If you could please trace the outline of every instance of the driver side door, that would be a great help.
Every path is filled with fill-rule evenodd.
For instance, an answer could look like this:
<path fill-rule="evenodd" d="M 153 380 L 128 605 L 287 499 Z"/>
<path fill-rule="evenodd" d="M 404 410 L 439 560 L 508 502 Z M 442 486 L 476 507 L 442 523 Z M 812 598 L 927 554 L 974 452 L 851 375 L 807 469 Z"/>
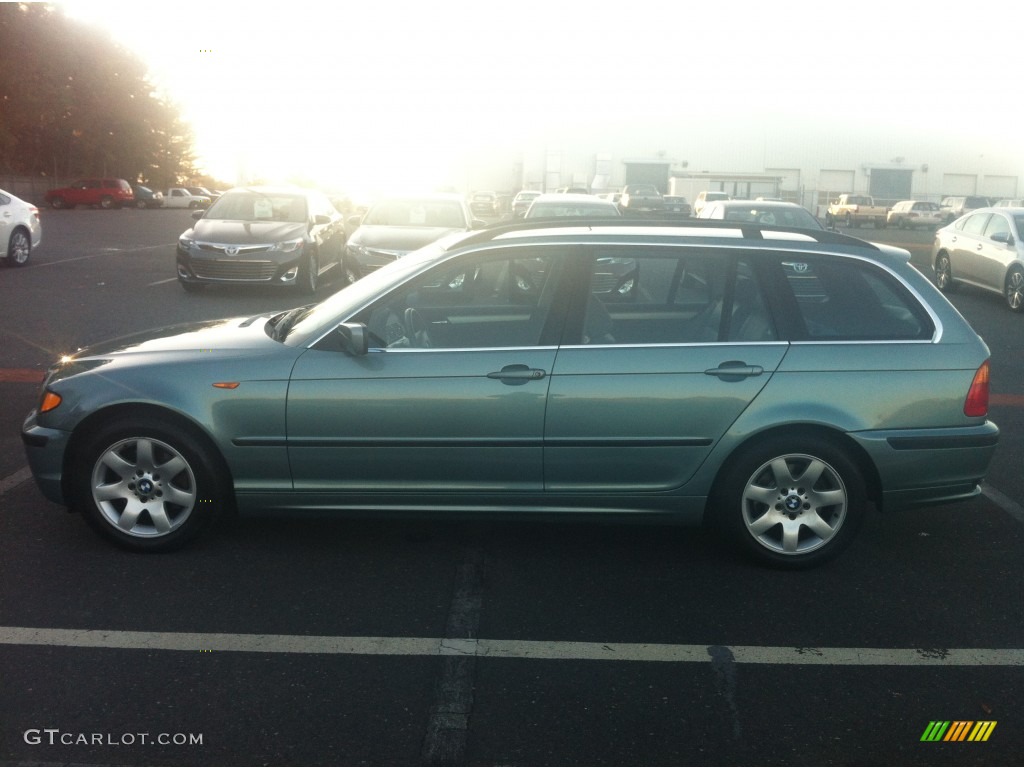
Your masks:
<path fill-rule="evenodd" d="M 371 339 L 369 353 L 354 357 L 332 346 L 330 336 L 303 354 L 293 370 L 288 397 L 288 449 L 296 491 L 408 492 L 413 506 L 427 493 L 453 496 L 491 492 L 534 492 L 543 488 L 542 442 L 546 399 L 563 316 L 555 295 L 559 263 L 552 253 L 541 257 L 512 247 L 453 259 L 425 271 L 349 320 L 364 324 Z"/>

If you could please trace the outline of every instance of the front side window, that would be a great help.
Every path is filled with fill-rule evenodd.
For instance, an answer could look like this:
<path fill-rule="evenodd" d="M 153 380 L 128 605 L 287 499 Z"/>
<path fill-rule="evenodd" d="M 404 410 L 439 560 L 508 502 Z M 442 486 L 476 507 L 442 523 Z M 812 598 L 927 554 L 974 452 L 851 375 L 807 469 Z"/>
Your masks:
<path fill-rule="evenodd" d="M 527 347 L 541 344 L 553 297 L 555 260 L 551 254 L 532 249 L 510 248 L 499 252 L 453 260 L 419 275 L 375 305 L 362 312 L 355 320 L 366 324 L 370 334 L 370 346 L 390 349 L 419 348 L 449 349 Z"/>
<path fill-rule="evenodd" d="M 998 235 L 1010 236 L 1010 230 L 1009 223 L 1002 215 L 992 214 L 984 231 L 985 236 L 991 239 Z"/>
<path fill-rule="evenodd" d="M 965 234 L 978 235 L 982 234 L 988 221 L 990 214 L 986 213 L 980 213 L 969 216 L 963 224 L 962 230 Z"/>
<path fill-rule="evenodd" d="M 909 291 L 890 274 L 870 263 L 794 254 L 791 258 L 783 258 L 779 264 L 790 291 L 798 319 L 804 328 L 793 335 L 811 340 L 926 340 L 932 338 L 934 327 L 927 313 Z"/>

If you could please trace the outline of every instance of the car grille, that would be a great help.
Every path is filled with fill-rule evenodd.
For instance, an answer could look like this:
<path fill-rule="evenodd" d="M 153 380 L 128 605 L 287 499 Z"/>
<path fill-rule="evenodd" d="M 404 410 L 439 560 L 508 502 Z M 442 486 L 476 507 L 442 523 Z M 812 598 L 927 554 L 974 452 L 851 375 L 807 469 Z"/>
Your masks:
<path fill-rule="evenodd" d="M 273 279 L 278 265 L 272 261 L 212 260 L 206 260 L 192 259 L 191 267 L 196 276 L 203 279 L 220 280 L 269 281 Z"/>
<path fill-rule="evenodd" d="M 230 255 L 246 255 L 265 252 L 271 249 L 271 244 L 241 245 L 236 245 L 201 242 L 195 243 L 201 251 L 221 254 L 230 253 Z"/>

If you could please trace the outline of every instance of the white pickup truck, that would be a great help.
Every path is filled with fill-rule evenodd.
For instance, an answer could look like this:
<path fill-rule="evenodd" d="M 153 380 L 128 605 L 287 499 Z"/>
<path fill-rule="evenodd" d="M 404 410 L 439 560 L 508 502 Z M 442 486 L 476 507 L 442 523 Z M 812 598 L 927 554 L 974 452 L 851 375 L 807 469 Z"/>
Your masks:
<path fill-rule="evenodd" d="M 186 188 L 169 188 L 164 195 L 163 207 L 168 208 L 207 208 L 212 202 L 211 198 L 201 195 L 194 195 Z"/>
<path fill-rule="evenodd" d="M 876 228 L 885 228 L 887 224 L 888 208 L 884 206 L 876 206 L 872 197 L 866 195 L 848 194 L 841 194 L 838 198 L 832 201 L 827 211 L 828 222 L 849 227 L 857 227 L 869 222 L 873 223 Z"/>

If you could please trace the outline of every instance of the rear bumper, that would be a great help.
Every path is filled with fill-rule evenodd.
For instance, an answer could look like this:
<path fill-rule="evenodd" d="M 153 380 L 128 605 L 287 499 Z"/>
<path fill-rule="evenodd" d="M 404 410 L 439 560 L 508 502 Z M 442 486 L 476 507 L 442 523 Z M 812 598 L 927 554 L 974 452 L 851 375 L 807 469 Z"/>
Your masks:
<path fill-rule="evenodd" d="M 875 431 L 856 433 L 850 435 L 865 451 L 879 470 L 882 507 L 887 511 L 913 507 L 960 501 L 977 496 L 980 492 L 980 484 L 986 475 L 998 444 L 999 428 L 987 420 L 983 425 L 961 428 Z"/>

